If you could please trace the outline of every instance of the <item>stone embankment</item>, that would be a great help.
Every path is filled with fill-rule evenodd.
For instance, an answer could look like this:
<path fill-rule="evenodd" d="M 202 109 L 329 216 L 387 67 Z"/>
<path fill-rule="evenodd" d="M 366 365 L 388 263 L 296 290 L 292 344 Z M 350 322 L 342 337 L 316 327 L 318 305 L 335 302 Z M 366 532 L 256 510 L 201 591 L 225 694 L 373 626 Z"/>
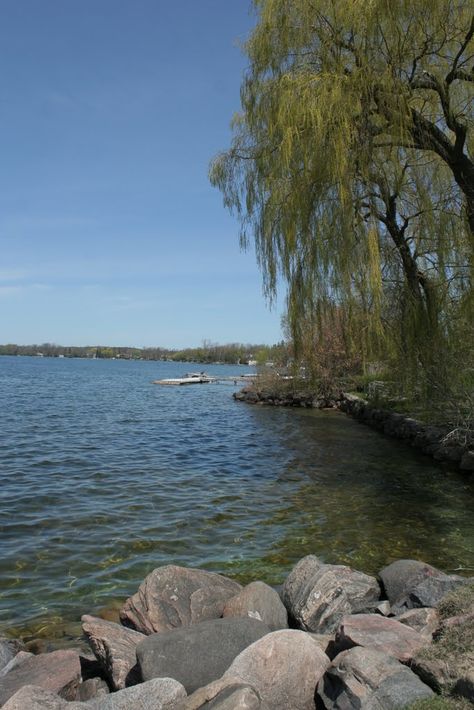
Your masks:
<path fill-rule="evenodd" d="M 324 409 L 339 409 L 347 414 L 387 435 L 404 441 L 439 461 L 453 463 L 463 471 L 474 472 L 474 446 L 464 443 L 460 443 L 456 436 L 451 436 L 448 429 L 423 423 L 409 416 L 372 406 L 366 401 L 356 396 L 342 393 L 336 398 L 323 398 L 307 393 L 280 393 L 249 387 L 233 394 L 235 400 L 253 404 Z"/>
<path fill-rule="evenodd" d="M 474 580 L 447 574 L 416 560 L 399 560 L 382 569 L 377 578 L 341 565 L 327 564 L 311 554 L 296 563 L 279 592 L 260 581 L 245 586 L 215 573 L 169 565 L 155 569 L 122 607 L 119 624 L 86 614 L 82 620 L 84 634 L 93 653 L 65 649 L 35 656 L 23 650 L 21 641 L 0 639 L 0 705 L 6 710 L 233 710 L 304 710 L 348 708 L 387 710 L 406 707 L 440 693 L 452 698 L 452 708 L 468 707 L 474 699 Z M 464 639 L 459 648 L 451 637 Z"/>

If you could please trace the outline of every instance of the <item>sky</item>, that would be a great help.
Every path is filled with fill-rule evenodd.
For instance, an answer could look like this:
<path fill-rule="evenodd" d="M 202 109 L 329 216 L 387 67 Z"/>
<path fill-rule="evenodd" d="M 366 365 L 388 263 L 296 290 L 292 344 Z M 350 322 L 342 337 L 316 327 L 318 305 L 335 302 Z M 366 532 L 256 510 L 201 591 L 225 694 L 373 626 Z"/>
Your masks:
<path fill-rule="evenodd" d="M 246 0 L 2 0 L 0 28 L 1 66 L 0 91 L 0 343 L 24 344 L 50 342 L 66 345 L 100 344 L 178 348 L 196 346 L 207 340 L 214 342 L 274 343 L 281 339 L 282 298 L 270 311 L 265 301 L 253 246 L 244 254 L 238 244 L 239 223 L 224 209 L 221 193 L 210 185 L 207 174 L 211 158 L 230 145 L 230 119 L 239 108 L 239 89 L 246 62 L 238 43 L 247 37 L 256 20 Z"/>

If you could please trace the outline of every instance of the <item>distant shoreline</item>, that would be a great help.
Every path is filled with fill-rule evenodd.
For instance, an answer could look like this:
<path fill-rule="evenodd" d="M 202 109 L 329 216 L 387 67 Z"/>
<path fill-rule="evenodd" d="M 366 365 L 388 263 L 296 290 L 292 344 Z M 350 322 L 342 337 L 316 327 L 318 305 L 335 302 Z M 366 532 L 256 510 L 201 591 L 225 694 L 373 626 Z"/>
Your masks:
<path fill-rule="evenodd" d="M 84 346 L 65 346 L 48 343 L 40 344 L 23 345 L 9 344 L 0 345 L 0 356 L 20 356 L 62 358 L 107 359 L 184 362 L 195 362 L 205 364 L 224 364 L 255 365 L 257 352 L 263 362 L 270 360 L 276 360 L 275 354 L 277 349 L 282 345 L 241 344 L 237 343 L 221 345 L 216 344 L 204 345 L 198 348 L 170 349 L 159 347 L 138 348 L 123 346 L 104 346 L 100 345 Z"/>

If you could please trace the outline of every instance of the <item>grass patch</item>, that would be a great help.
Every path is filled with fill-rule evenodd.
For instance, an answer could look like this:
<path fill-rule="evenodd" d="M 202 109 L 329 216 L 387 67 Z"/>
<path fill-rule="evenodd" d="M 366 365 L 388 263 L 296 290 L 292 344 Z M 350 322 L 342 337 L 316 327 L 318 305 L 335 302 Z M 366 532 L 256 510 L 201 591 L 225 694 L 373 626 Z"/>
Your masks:
<path fill-rule="evenodd" d="M 474 619 L 468 617 L 464 622 L 458 625 L 442 625 L 439 633 L 432 644 L 420 650 L 415 656 L 415 664 L 419 666 L 418 671 L 423 680 L 423 674 L 419 671 L 426 670 L 429 676 L 432 672 L 436 681 L 436 687 L 440 689 L 443 695 L 451 694 L 457 680 L 471 672 L 474 667 Z M 438 610 L 441 620 L 444 621 L 452 617 L 468 615 L 474 613 L 474 582 L 459 587 L 446 595 L 439 603 Z M 429 700 L 432 704 L 410 706 L 410 710 L 436 709 L 465 708 L 473 708 L 470 702 L 461 698 L 450 698 L 442 697 Z"/>
<path fill-rule="evenodd" d="M 417 654 L 417 659 L 423 659 L 439 661 L 445 665 L 447 672 L 450 677 L 457 678 L 472 670 L 474 666 L 474 620 L 470 620 L 458 626 L 449 627 L 444 630 L 435 642 L 423 649 Z"/>
<path fill-rule="evenodd" d="M 459 587 L 445 595 L 438 605 L 438 611 L 439 615 L 442 620 L 446 619 L 450 617 L 474 613 L 474 582 Z"/>

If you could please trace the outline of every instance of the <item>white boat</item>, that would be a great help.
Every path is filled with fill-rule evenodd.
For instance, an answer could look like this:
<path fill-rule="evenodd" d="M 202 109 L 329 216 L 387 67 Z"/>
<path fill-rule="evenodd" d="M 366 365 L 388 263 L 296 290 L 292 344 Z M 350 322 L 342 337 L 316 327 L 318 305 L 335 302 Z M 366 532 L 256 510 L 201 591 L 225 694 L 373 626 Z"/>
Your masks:
<path fill-rule="evenodd" d="M 183 377 L 179 378 L 173 378 L 158 380 L 153 382 L 153 384 L 168 385 L 180 385 L 203 384 L 213 382 L 216 378 L 211 377 L 204 372 L 198 373 L 186 373 Z"/>

